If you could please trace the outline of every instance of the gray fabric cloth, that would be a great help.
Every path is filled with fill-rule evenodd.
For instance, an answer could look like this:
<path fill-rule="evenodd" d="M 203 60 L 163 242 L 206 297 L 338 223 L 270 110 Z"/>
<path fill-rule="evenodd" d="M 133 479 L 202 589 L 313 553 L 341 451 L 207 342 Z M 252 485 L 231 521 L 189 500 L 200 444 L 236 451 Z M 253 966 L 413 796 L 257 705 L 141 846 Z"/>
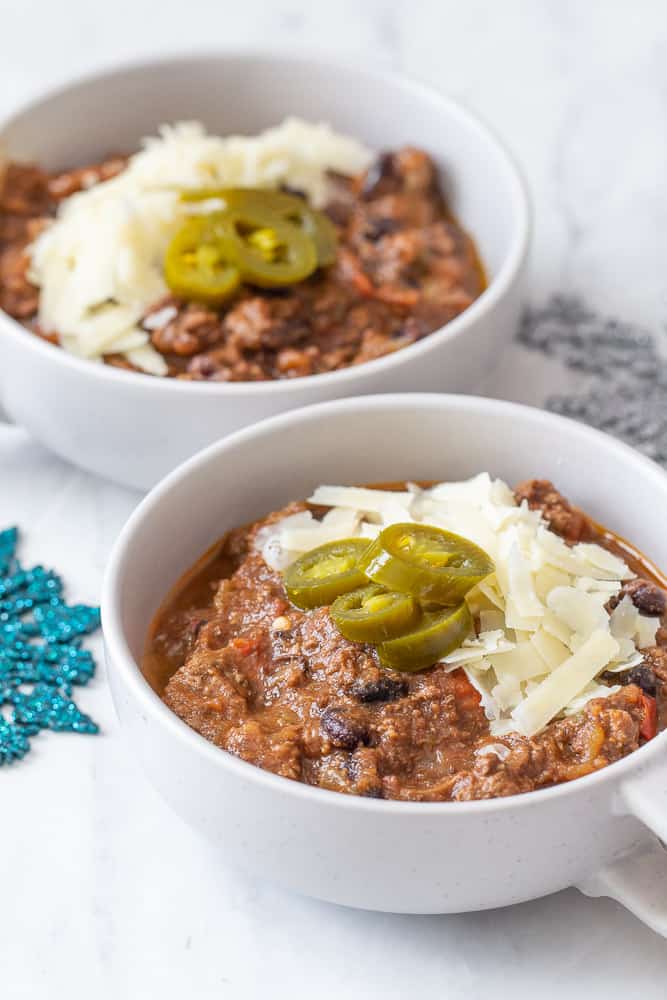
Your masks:
<path fill-rule="evenodd" d="M 544 306 L 527 310 L 517 337 L 519 344 L 561 363 L 571 373 L 567 381 L 567 390 L 549 395 L 544 402 L 545 408 L 587 423 L 622 439 L 658 462 L 667 463 L 667 369 L 659 353 L 657 339 L 640 327 L 608 318 L 593 311 L 579 298 L 556 295 Z"/>
<path fill-rule="evenodd" d="M 667 465 L 667 361 L 660 357 L 659 338 L 640 326 L 608 317 L 592 309 L 579 297 L 556 294 L 544 304 L 526 309 L 507 363 L 484 387 L 485 394 L 527 402 L 584 422 L 618 437 L 656 461 Z M 541 359 L 539 377 L 532 381 L 531 354 Z M 0 404 L 0 422 L 9 420 Z M 526 396 L 527 383 L 532 391 Z"/>

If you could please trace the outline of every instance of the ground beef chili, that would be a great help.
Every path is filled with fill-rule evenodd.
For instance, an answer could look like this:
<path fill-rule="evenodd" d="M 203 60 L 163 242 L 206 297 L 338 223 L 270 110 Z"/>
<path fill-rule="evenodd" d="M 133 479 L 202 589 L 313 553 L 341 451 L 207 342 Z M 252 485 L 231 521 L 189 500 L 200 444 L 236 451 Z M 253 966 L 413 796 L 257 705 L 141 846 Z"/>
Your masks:
<path fill-rule="evenodd" d="M 426 153 L 410 147 L 384 154 L 360 177 L 332 176 L 333 195 L 327 210 L 338 229 L 339 247 L 335 265 L 294 286 L 280 291 L 245 288 L 219 311 L 170 297 L 156 303 L 143 318 L 155 348 L 165 357 L 170 377 L 198 381 L 247 381 L 281 379 L 327 372 L 369 361 L 400 349 L 438 329 L 469 306 L 485 287 L 484 273 L 473 242 L 447 210 L 434 165 Z M 27 246 L 54 213 L 60 200 L 98 181 L 108 179 L 123 169 L 126 160 L 117 156 L 101 164 L 53 175 L 31 165 L 10 164 L 0 187 L 0 308 L 57 344 L 57 331 L 39 330 L 36 320 L 40 292 L 29 282 Z M 133 368 L 123 356 L 110 355 L 104 360 L 117 367 Z"/>
<path fill-rule="evenodd" d="M 372 647 L 347 641 L 335 627 L 326 608 L 298 611 L 287 599 L 281 574 L 270 569 L 252 546 L 253 536 L 264 523 L 230 533 L 181 583 L 154 622 L 145 662 L 146 675 L 171 709 L 208 740 L 243 759 L 282 776 L 332 790 L 371 797 L 418 801 L 472 800 L 521 793 L 583 776 L 627 755 L 646 739 L 646 693 L 657 699 L 660 729 L 667 725 L 667 644 L 645 650 L 643 667 L 608 678 L 623 689 L 607 698 L 591 700 L 579 714 L 555 721 L 532 739 L 513 733 L 498 739 L 492 738 L 478 696 L 462 671 L 447 672 L 440 666 L 412 675 L 382 668 Z M 664 617 L 665 598 L 637 553 L 576 510 L 548 483 L 534 480 L 517 488 L 516 495 L 542 511 L 565 538 L 583 533 L 620 554 L 640 577 L 625 588 L 642 612 Z M 305 507 L 293 504 L 270 521 Z"/>

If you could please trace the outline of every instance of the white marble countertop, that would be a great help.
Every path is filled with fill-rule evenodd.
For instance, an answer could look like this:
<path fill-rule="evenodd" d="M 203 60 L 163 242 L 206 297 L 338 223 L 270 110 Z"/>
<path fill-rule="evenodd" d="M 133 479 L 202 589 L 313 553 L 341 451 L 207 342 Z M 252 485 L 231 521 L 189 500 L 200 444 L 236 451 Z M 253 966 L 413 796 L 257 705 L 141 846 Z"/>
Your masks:
<path fill-rule="evenodd" d="M 449 917 L 400 917 L 354 912 L 292 896 L 229 871 L 156 797 L 122 744 L 101 666 L 97 677 L 78 699 L 103 727 L 98 737 L 43 734 L 24 763 L 0 771 L 0 994 L 12 1000 L 220 997 L 240 999 L 303 997 L 458 998 L 560 996 L 656 1000 L 665 996 L 667 945 L 612 902 L 586 899 L 573 890 L 508 910 Z M 107 6 L 71 0 L 55 5 L 42 0 L 1 0 L 0 116 L 31 93 L 76 73 L 119 58 L 219 44 L 285 44 L 332 49 L 417 74 L 459 97 L 496 125 L 523 163 L 537 205 L 531 302 L 540 308 L 555 292 L 580 295 L 599 314 L 641 324 L 659 341 L 667 318 L 667 206 L 663 196 L 666 160 L 667 21 L 662 0 L 581 4 L 543 0 L 392 2 L 388 0 L 305 2 L 119 0 Z M 23 432 L 0 425 L 0 527 L 18 521 L 27 531 L 22 554 L 63 570 L 71 599 L 96 602 L 106 554 L 138 496 L 73 470 L 28 441 Z M 577 391 L 583 377 L 517 344 L 488 391 L 542 404 L 550 394 Z"/>

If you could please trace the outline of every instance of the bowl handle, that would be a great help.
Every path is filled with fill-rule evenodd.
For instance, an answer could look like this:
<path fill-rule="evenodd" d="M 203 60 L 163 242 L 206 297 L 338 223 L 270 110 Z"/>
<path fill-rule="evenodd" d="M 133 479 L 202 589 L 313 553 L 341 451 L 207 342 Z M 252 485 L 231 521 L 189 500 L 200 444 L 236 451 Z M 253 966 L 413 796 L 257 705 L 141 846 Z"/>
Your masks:
<path fill-rule="evenodd" d="M 633 815 L 648 831 L 638 847 L 622 858 L 605 866 L 577 885 L 578 889 L 588 896 L 607 896 L 617 901 L 658 934 L 667 938 L 667 766 L 646 768 L 621 786 L 616 815 Z"/>

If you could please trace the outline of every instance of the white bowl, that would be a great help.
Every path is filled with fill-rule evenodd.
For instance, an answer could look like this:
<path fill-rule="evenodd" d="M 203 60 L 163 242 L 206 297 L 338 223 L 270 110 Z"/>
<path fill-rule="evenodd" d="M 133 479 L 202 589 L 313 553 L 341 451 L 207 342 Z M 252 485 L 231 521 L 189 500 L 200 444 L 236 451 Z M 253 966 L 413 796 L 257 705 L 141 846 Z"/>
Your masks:
<path fill-rule="evenodd" d="M 221 863 L 235 865 L 309 895 L 357 907 L 399 912 L 442 913 L 494 907 L 537 897 L 574 884 L 591 894 L 612 894 L 657 929 L 667 933 L 667 856 L 649 829 L 667 841 L 667 732 L 623 760 L 589 776 L 555 788 L 485 802 L 409 803 L 358 798 L 303 785 L 266 772 L 213 746 L 182 722 L 162 702 L 143 677 L 139 664 L 150 622 L 169 587 L 224 531 L 309 494 L 316 484 L 464 478 L 486 469 L 512 483 L 530 476 L 549 477 L 592 516 L 634 542 L 660 565 L 667 566 L 667 540 L 663 513 L 667 503 L 667 474 L 625 445 L 582 425 L 520 405 L 471 397 L 417 394 L 367 397 L 322 404 L 273 418 L 211 446 L 176 470 L 143 501 L 123 531 L 112 554 L 104 586 L 102 615 L 112 693 L 126 736 L 151 781 L 177 812 L 219 847 Z"/>
<path fill-rule="evenodd" d="M 89 162 L 115 151 L 132 150 L 161 123 L 196 117 L 216 132 L 256 132 L 292 114 L 327 122 L 380 150 L 412 142 L 429 150 L 442 168 L 453 210 L 476 240 L 490 277 L 489 289 L 462 314 L 439 331 L 390 356 L 333 373 L 269 383 L 195 383 L 153 378 L 79 360 L 27 332 L 1 312 L 0 405 L 50 449 L 75 463 L 124 484 L 145 489 L 201 447 L 258 419 L 320 400 L 392 390 L 470 390 L 494 367 L 517 324 L 530 227 L 527 195 L 516 166 L 498 140 L 465 109 L 424 86 L 394 76 L 324 60 L 282 55 L 230 53 L 176 58 L 138 64 L 82 80 L 36 101 L 0 128 L 0 155 L 12 159 L 29 159 L 53 169 Z"/>

